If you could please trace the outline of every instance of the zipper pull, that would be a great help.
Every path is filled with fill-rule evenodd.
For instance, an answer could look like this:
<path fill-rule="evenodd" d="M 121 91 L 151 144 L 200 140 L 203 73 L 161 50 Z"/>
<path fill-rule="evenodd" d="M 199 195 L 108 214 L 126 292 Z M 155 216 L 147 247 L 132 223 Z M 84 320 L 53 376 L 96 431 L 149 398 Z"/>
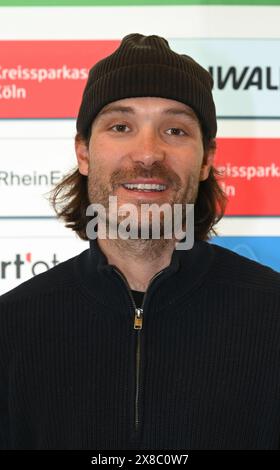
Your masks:
<path fill-rule="evenodd" d="M 134 329 L 139 330 L 143 329 L 142 328 L 143 318 L 143 309 L 139 308 L 135 308 L 134 326 Z"/>

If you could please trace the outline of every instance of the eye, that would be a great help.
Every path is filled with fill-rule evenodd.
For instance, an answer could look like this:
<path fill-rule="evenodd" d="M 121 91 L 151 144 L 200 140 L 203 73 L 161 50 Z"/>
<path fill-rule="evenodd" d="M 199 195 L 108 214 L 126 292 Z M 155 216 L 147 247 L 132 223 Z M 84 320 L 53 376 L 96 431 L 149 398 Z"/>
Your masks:
<path fill-rule="evenodd" d="M 113 126 L 109 129 L 112 130 L 115 128 L 116 128 L 118 133 L 124 133 L 123 130 L 128 127 L 126 124 L 117 124 Z"/>
<path fill-rule="evenodd" d="M 179 128 L 171 128 L 167 130 L 175 131 L 175 134 L 173 131 L 171 135 L 177 136 L 181 136 L 186 135 L 186 132 Z M 179 134 L 178 131 L 183 133 L 184 134 Z"/>

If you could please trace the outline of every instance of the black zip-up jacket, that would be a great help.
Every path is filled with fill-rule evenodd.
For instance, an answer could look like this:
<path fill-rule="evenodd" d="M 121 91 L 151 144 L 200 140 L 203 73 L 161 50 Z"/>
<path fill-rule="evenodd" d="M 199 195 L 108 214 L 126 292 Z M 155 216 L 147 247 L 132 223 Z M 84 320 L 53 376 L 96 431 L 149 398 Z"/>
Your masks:
<path fill-rule="evenodd" d="M 0 449 L 280 449 L 280 275 L 271 269 L 208 242 L 196 242 L 191 250 L 174 252 L 169 266 L 155 276 L 144 295 L 142 307 L 137 309 L 132 294 L 124 277 L 114 266 L 108 264 L 96 241 L 92 241 L 89 249 L 24 283 L 2 296 L 0 300 Z"/>

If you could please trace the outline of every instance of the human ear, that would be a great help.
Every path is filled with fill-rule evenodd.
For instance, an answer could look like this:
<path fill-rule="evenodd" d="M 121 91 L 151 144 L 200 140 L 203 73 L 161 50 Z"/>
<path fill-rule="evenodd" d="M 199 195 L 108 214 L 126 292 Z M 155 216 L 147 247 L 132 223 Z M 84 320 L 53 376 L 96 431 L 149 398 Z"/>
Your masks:
<path fill-rule="evenodd" d="M 211 149 L 207 151 L 204 156 L 202 165 L 200 171 L 200 175 L 199 180 L 202 181 L 206 180 L 208 178 L 210 170 L 213 165 L 215 153 L 215 149 Z"/>
<path fill-rule="evenodd" d="M 83 139 L 78 136 L 76 136 L 75 141 L 75 149 L 79 170 L 79 172 L 83 175 L 87 176 L 88 174 L 89 162 L 89 149 L 87 144 L 84 139 Z"/>

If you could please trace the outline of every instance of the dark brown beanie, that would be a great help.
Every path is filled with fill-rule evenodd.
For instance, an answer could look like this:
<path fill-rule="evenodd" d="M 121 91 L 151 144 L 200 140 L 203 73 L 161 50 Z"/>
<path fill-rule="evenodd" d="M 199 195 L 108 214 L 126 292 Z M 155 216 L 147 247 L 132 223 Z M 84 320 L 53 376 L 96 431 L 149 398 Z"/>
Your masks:
<path fill-rule="evenodd" d="M 215 106 L 212 95 L 213 80 L 209 72 L 201 66 L 189 56 L 184 54 L 179 54 L 171 50 L 166 39 L 155 35 L 147 36 L 135 33 L 124 37 L 119 47 L 110 55 L 96 63 L 90 70 L 77 120 L 77 131 L 85 136 L 95 117 L 106 104 L 125 98 L 151 96 L 172 99 L 184 103 L 193 109 L 202 123 L 204 129 L 210 137 L 215 137 L 217 129 Z"/>

